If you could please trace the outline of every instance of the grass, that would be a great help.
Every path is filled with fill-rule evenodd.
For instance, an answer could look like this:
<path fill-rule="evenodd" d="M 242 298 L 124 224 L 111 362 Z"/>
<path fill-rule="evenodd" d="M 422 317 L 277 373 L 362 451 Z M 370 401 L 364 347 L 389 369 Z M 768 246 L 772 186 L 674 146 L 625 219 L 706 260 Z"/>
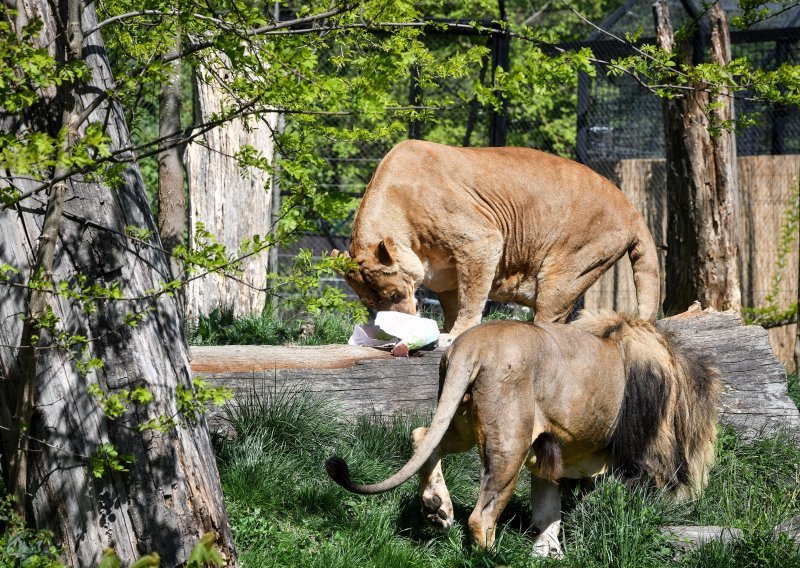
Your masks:
<path fill-rule="evenodd" d="M 748 445 L 727 429 L 721 432 L 717 460 L 708 488 L 698 501 L 678 506 L 655 491 L 642 488 L 628 489 L 612 476 L 566 500 L 563 530 L 566 556 L 561 562 L 530 557 L 530 542 L 525 532 L 530 515 L 528 474 L 524 470 L 515 495 L 502 517 L 495 549 L 480 553 L 470 545 L 466 523 L 478 492 L 479 462 L 475 452 L 444 458 L 445 476 L 454 501 L 457 522 L 447 535 L 439 535 L 427 527 L 422 519 L 414 480 L 384 495 L 361 497 L 346 492 L 328 479 L 321 465 L 332 453 L 346 458 L 356 481 L 377 481 L 395 472 L 411 454 L 410 430 L 427 422 L 427 417 L 416 416 L 384 420 L 363 418 L 350 422 L 342 421 L 328 402 L 302 394 L 290 394 L 265 385 L 226 410 L 232 435 L 214 437 L 218 464 L 242 566 L 401 567 L 573 566 L 578 567 L 623 566 L 748 567 L 753 566 L 800 567 L 800 551 L 770 530 L 777 524 L 800 513 L 800 447 L 783 436 Z M 733 544 L 711 544 L 677 559 L 657 528 L 666 524 L 711 524 L 735 526 L 744 530 L 745 538 Z"/>
<path fill-rule="evenodd" d="M 323 312 L 315 316 L 311 320 L 298 318 L 283 319 L 267 309 L 261 315 L 243 316 L 235 316 L 232 309 L 228 307 L 218 307 L 207 315 L 201 315 L 195 325 L 187 325 L 187 333 L 190 344 L 195 345 L 283 345 L 288 344 L 305 345 L 346 344 L 355 324 L 347 315 L 337 312 Z"/>

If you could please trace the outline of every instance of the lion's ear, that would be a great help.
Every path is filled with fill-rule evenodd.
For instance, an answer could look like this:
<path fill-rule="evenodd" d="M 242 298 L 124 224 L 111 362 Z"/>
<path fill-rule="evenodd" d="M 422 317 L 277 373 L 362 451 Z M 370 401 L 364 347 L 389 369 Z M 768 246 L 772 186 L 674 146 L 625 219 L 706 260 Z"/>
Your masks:
<path fill-rule="evenodd" d="M 378 244 L 377 251 L 378 258 L 381 263 L 387 266 L 394 264 L 396 253 L 396 246 L 392 237 L 387 237 Z"/>

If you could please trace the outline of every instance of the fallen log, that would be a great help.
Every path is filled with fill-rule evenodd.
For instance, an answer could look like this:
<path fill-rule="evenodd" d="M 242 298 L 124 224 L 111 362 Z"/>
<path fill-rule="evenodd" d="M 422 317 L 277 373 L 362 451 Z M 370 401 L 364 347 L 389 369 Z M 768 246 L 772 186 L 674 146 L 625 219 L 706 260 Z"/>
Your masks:
<path fill-rule="evenodd" d="M 715 541 L 726 543 L 742 538 L 743 534 L 742 530 L 737 528 L 717 526 L 665 526 L 660 529 L 661 532 L 672 546 L 680 553 L 697 548 Z"/>
<path fill-rule="evenodd" d="M 386 352 L 370 348 L 341 345 L 318 347 L 239 346 L 197 347 L 192 348 L 192 368 L 197 376 L 203 377 L 215 385 L 229 387 L 239 398 L 256 389 L 303 390 L 323 397 L 337 405 L 345 415 L 373 414 L 384 415 L 427 413 L 434 408 L 438 390 L 438 369 L 441 352 L 423 352 L 408 358 L 394 358 Z M 800 437 L 800 413 L 788 395 L 785 369 L 773 355 L 765 329 L 758 326 L 745 326 L 737 313 L 691 310 L 677 316 L 659 321 L 659 328 L 673 333 L 691 347 L 712 353 L 716 358 L 726 385 L 720 408 L 720 422 L 733 426 L 743 437 L 750 439 L 784 430 Z"/>
<path fill-rule="evenodd" d="M 741 529 L 722 526 L 665 526 L 660 528 L 661 533 L 679 554 L 705 545 L 717 541 L 724 543 L 731 543 L 743 537 L 744 533 Z M 798 546 L 800 546 L 800 516 L 796 516 L 774 527 L 773 531 L 776 535 L 785 534 Z"/>

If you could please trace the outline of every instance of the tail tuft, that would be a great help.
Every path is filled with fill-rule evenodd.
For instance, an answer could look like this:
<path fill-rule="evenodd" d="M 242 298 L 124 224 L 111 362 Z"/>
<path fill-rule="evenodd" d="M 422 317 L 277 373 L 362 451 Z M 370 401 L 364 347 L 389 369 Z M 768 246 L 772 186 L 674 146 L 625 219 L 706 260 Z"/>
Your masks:
<path fill-rule="evenodd" d="M 353 486 L 350 476 L 349 468 L 346 462 L 341 458 L 337 456 L 332 456 L 325 461 L 325 469 L 328 474 L 335 482 L 344 487 L 349 489 Z"/>
<path fill-rule="evenodd" d="M 536 457 L 536 463 L 539 477 L 551 481 L 557 481 L 563 474 L 563 463 L 561 451 L 561 446 L 557 438 L 552 434 L 546 432 L 539 435 L 533 443 L 532 448 Z"/>

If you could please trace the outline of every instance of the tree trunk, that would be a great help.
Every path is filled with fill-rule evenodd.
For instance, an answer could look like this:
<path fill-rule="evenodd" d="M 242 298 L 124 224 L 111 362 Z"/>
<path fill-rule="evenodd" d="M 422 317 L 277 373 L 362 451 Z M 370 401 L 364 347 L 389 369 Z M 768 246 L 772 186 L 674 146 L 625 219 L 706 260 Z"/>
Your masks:
<path fill-rule="evenodd" d="M 195 234 L 198 223 L 202 223 L 231 253 L 237 251 L 243 240 L 256 234 L 267 237 L 270 232 L 271 189 L 269 173 L 252 167 L 244 173 L 234 157 L 245 145 L 251 146 L 271 162 L 274 146 L 273 132 L 276 128 L 278 114 L 274 113 L 256 122 L 247 123 L 240 119 L 232 120 L 222 127 L 211 130 L 188 146 L 186 157 L 190 199 L 189 222 L 191 235 Z M 220 305 L 231 307 L 236 314 L 260 313 L 265 305 L 266 295 L 264 291 L 269 263 L 268 253 L 251 256 L 243 262 L 241 275 L 235 280 L 216 275 L 191 281 L 187 287 L 187 315 L 190 321 Z M 225 87 L 227 62 L 220 56 L 220 61 L 210 69 L 203 69 L 196 79 L 196 122 L 204 122 L 230 102 Z"/>
<path fill-rule="evenodd" d="M 2 428 L 19 431 L 22 426 L 8 415 L 9 402 L 16 398 L 25 352 L 33 352 L 35 395 L 31 421 L 24 435 L 31 447 L 27 469 L 28 517 L 36 527 L 52 529 L 63 547 L 66 563 L 78 566 L 96 566 L 105 547 L 113 547 L 125 565 L 144 553 L 159 552 L 164 567 L 183 564 L 202 532 L 215 531 L 220 537 L 216 544 L 229 560 L 236 561 L 224 503 L 205 419 L 164 432 L 150 430 L 140 434 L 134 427 L 148 419 L 177 414 L 176 387 L 192 388 L 184 334 L 174 299 L 166 294 L 150 299 L 147 292 L 170 280 L 169 264 L 157 235 L 144 244 L 126 236 L 127 225 L 156 231 L 138 168 L 133 161 L 122 173 L 124 183 L 113 189 L 95 177 L 73 176 L 65 181 L 63 213 L 55 245 L 52 280 L 77 286 L 77 274 L 86 276 L 88 283 L 107 286 L 117 283 L 128 301 L 98 301 L 96 311 L 86 314 L 80 301 L 50 294 L 45 300 L 59 319 L 58 329 L 87 337 L 85 351 L 43 347 L 34 350 L 23 348 L 23 323 L 19 315 L 29 313 L 26 290 L 18 285 L 28 281 L 41 245 L 36 243 L 48 218 L 37 195 L 0 211 L 0 261 L 21 271 L 12 285 L 0 284 L 0 376 L 0 400 Z M 74 92 L 77 111 L 94 109 L 76 134 L 81 135 L 88 123 L 105 124 L 113 150 L 129 146 L 131 141 L 120 107 L 109 100 L 93 105 L 100 93 L 112 88 L 113 81 L 101 36 L 98 31 L 84 39 L 82 54 L 93 78 Z M 93 383 L 112 395 L 143 385 L 155 396 L 147 405 L 133 406 L 121 417 L 110 421 L 87 389 Z M 64 119 L 52 110 L 63 104 L 50 93 L 42 93 L 42 105 L 33 108 L 26 118 L 0 116 L 0 131 L 13 132 L 46 124 L 47 131 L 56 132 Z M 44 21 L 39 44 L 63 60 L 64 47 L 48 0 L 19 4 L 27 19 L 39 17 Z M 99 478 L 93 476 L 89 458 L 105 443 L 112 444 L 119 453 L 134 456 L 128 472 L 116 471 Z M 82 3 L 81 29 L 88 30 L 98 24 L 93 2 Z M 81 372 L 77 361 L 93 356 L 105 362 L 102 368 Z M 21 175 L 12 181 L 24 192 L 39 184 Z M 143 315 L 135 328 L 124 323 L 131 313 Z M 3 454 L 7 473 L 9 453 L 7 445 Z"/>
<path fill-rule="evenodd" d="M 172 253 L 177 245 L 183 244 L 186 227 L 186 200 L 184 194 L 184 169 L 181 148 L 174 143 L 180 136 L 181 86 L 181 61 L 179 57 L 168 64 L 170 72 L 162 85 L 159 100 L 159 139 L 163 140 L 158 158 L 159 168 L 158 203 L 158 228 L 163 246 L 168 253 Z M 180 34 L 176 32 L 173 45 L 166 56 L 171 56 L 180 53 Z M 172 257 L 171 264 L 173 275 L 177 277 L 181 271 L 181 265 Z"/>
<path fill-rule="evenodd" d="M 710 136 L 709 127 L 721 125 L 733 119 L 733 100 L 724 89 L 716 96 L 705 91 L 706 84 L 693 84 L 694 89 L 675 99 L 663 99 L 663 115 L 666 138 L 668 214 L 665 313 L 681 312 L 698 299 L 702 305 L 722 309 L 741 309 L 736 218 L 737 204 L 736 148 L 734 131 L 723 127 L 716 136 Z M 688 39 L 681 45 L 675 46 L 667 0 L 660 0 L 654 6 L 658 47 L 668 51 L 676 51 L 680 60 L 690 64 L 694 59 L 702 60 L 703 54 L 693 53 Z M 717 3 L 709 12 L 712 62 L 722 65 L 730 62 L 730 45 L 727 20 L 724 12 Z M 711 111 L 713 125 L 706 114 L 710 105 L 721 105 Z"/>

